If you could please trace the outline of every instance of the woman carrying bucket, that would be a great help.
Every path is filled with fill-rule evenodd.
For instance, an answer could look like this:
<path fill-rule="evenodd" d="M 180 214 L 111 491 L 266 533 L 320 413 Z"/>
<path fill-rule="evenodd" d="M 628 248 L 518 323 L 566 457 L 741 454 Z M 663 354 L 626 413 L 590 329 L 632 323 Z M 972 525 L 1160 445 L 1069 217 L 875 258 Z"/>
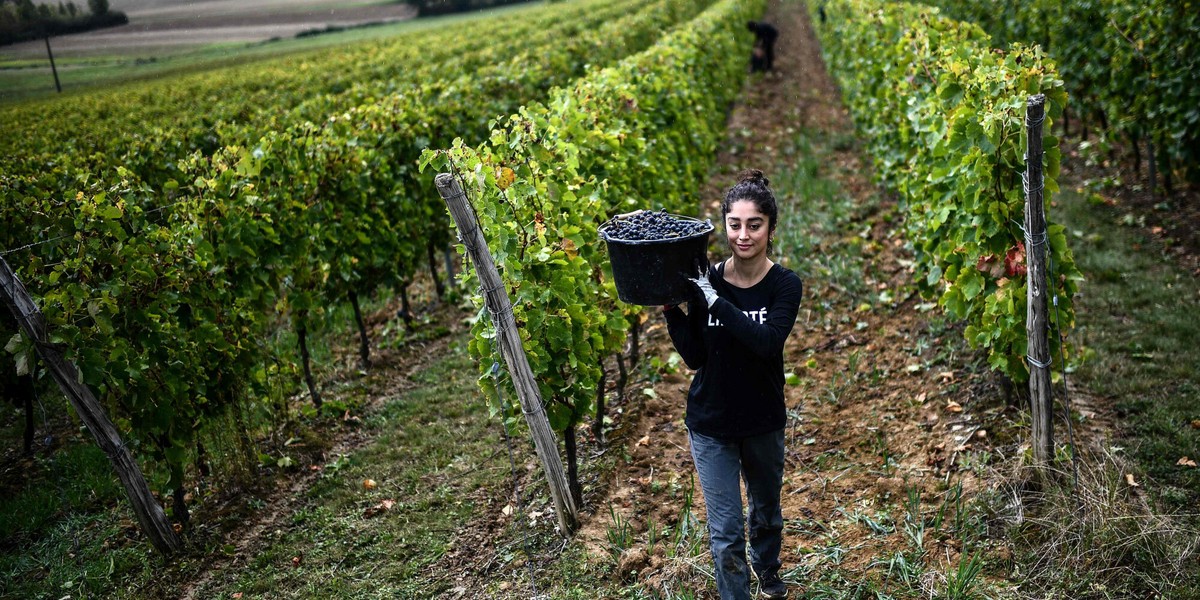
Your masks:
<path fill-rule="evenodd" d="M 762 598 L 786 598 L 788 589 L 779 576 L 783 523 L 780 498 L 785 457 L 784 430 L 786 423 L 783 358 L 784 343 L 794 326 L 802 293 L 802 282 L 796 274 L 769 259 L 778 220 L 778 206 L 761 170 L 747 170 L 727 192 L 720 207 L 732 256 L 715 267 L 705 266 L 693 281 L 698 291 L 686 314 L 676 305 L 663 307 L 671 339 L 686 364 L 696 371 L 688 393 L 686 417 L 691 451 L 704 495 L 717 585 L 722 600 L 751 599 L 750 565 L 757 576 Z M 740 484 L 744 478 L 748 500 L 750 561 L 748 565 Z"/>

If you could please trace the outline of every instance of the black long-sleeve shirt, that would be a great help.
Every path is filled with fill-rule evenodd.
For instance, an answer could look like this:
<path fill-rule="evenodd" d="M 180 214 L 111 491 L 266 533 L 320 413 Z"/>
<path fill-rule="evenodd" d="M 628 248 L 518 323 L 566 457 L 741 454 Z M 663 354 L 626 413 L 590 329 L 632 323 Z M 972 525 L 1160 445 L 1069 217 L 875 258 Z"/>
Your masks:
<path fill-rule="evenodd" d="M 752 436 L 782 429 L 786 423 L 783 358 L 784 343 L 794 326 L 802 294 L 802 282 L 794 272 L 775 264 L 761 281 L 749 288 L 739 288 L 724 281 L 722 269 L 710 269 L 709 279 L 719 298 L 709 310 L 702 302 L 695 302 L 687 315 L 677 307 L 665 311 L 669 332 L 676 349 L 689 367 L 697 370 L 689 390 L 686 423 L 690 429 L 706 436 L 727 439 Z"/>

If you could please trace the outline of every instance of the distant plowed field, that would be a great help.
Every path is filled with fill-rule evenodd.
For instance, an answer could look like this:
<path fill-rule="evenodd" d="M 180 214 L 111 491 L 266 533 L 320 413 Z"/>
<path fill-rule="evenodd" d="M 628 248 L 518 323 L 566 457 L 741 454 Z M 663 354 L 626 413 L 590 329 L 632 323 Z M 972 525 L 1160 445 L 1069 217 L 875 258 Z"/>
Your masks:
<path fill-rule="evenodd" d="M 349 1 L 311 0 L 215 0 L 203 2 L 129 0 L 112 2 L 112 10 L 125 11 L 131 22 L 125 26 L 60 37 L 52 40 L 55 52 L 65 56 L 114 55 L 229 42 L 251 42 L 290 37 L 303 31 L 334 26 L 342 27 L 364 23 L 402 20 L 415 16 L 415 8 L 405 3 L 368 3 Z M 45 57 L 45 44 L 39 41 L 1 48 L 0 55 L 8 59 L 32 59 Z"/>

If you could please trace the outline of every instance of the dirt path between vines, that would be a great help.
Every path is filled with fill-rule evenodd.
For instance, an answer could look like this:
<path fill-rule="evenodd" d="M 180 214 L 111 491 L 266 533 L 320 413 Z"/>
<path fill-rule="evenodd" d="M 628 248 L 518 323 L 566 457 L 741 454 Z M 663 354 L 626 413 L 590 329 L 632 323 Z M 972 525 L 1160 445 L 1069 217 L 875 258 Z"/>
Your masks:
<path fill-rule="evenodd" d="M 199 562 L 158 583 L 163 589 L 146 590 L 148 595 L 171 596 L 186 600 L 202 598 L 213 581 L 230 575 L 271 543 L 265 534 L 285 524 L 303 503 L 305 494 L 321 475 L 321 467 L 331 456 L 350 455 L 371 443 L 372 438 L 354 423 L 364 415 L 378 410 L 389 401 L 418 386 L 413 380 L 420 372 L 447 355 L 450 345 L 460 338 L 467 328 L 457 305 L 435 302 L 428 277 L 419 276 L 409 292 L 415 306 L 426 306 L 419 311 L 424 321 L 416 330 L 425 334 L 397 348 L 373 348 L 371 355 L 372 367 L 369 373 L 354 375 L 360 369 L 356 337 L 334 349 L 336 368 L 321 385 L 326 401 L 338 398 L 338 384 L 360 379 L 366 402 L 355 410 L 355 416 L 347 411 L 342 428 L 332 432 L 326 444 L 316 444 L 296 457 L 301 467 L 298 474 L 280 473 L 261 482 L 258 493 L 247 494 L 245 490 L 234 489 L 214 497 L 202 506 L 193 507 L 193 522 L 201 524 L 191 534 L 190 545 L 202 554 L 205 547 L 225 546 L 228 552 L 204 554 Z M 364 318 L 373 339 L 380 339 L 380 331 L 395 319 L 401 305 L 398 298 Z M 254 495 L 261 508 L 248 511 L 245 495 Z M 305 396 L 298 399 L 299 403 L 309 402 Z"/>
<path fill-rule="evenodd" d="M 787 529 L 783 556 L 785 573 L 819 557 L 802 551 L 833 544 L 845 550 L 840 566 L 855 571 L 902 548 L 902 534 L 879 537 L 863 527 L 848 527 L 850 515 L 860 512 L 874 514 L 889 504 L 902 504 L 910 488 L 918 492 L 924 505 L 938 507 L 949 478 L 971 487 L 971 475 L 953 472 L 957 453 L 992 447 L 990 420 L 1004 415 L 1005 406 L 977 406 L 1000 394 L 968 373 L 970 355 L 939 363 L 941 346 L 959 346 L 959 330 L 931 331 L 928 314 L 917 307 L 924 302 L 911 288 L 912 274 L 897 223 L 888 224 L 880 217 L 895 208 L 869 180 L 870 167 L 853 143 L 832 149 L 834 159 L 824 176 L 839 180 L 842 190 L 857 200 L 860 230 L 866 228 L 864 276 L 871 295 L 855 298 L 809 275 L 797 325 L 785 349 L 785 368 L 793 368 L 803 381 L 786 389 L 789 420 L 786 434 L 787 468 L 782 496 Z M 777 72 L 754 82 L 730 119 L 729 134 L 741 137 L 746 147 L 735 153 L 721 153 L 716 174 L 702 197 L 718 199 L 741 168 L 771 169 L 780 162 L 779 152 L 801 131 L 814 131 L 825 137 L 854 136 L 853 125 L 840 99 L 840 93 L 827 71 L 803 4 L 773 2 L 765 19 L 779 26 Z M 626 510 L 630 523 L 645 523 L 651 512 L 658 523 L 670 523 L 677 506 L 651 493 L 653 479 L 688 481 L 693 470 L 682 420 L 689 374 L 684 372 L 658 388 L 658 399 L 648 405 L 641 429 L 629 451 L 634 458 L 627 472 L 616 475 L 610 501 Z M 621 569 L 640 569 L 643 581 L 670 575 L 671 563 L 647 556 L 644 564 L 624 564 Z M 601 546 L 610 523 L 606 513 L 588 523 L 580 538 Z M 930 555 L 957 562 L 958 549 L 931 539 Z M 801 209 L 820 198 L 781 198 L 781 211 Z M 650 325 L 661 351 L 669 347 L 656 314 Z M 697 516 L 704 515 L 702 494 L 696 494 Z M 877 300 L 885 291 L 894 298 L 892 305 Z M 717 200 L 708 208 L 719 218 Z M 816 306 L 829 307 L 823 319 Z M 864 302 L 874 308 L 859 311 Z"/>

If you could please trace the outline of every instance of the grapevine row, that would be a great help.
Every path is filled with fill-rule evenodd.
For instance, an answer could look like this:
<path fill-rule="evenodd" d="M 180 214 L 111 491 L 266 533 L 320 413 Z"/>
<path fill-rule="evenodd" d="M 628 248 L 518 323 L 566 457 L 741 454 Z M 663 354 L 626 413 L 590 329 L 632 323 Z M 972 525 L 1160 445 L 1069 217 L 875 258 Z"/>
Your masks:
<path fill-rule="evenodd" d="M 638 208 L 661 207 L 673 212 L 696 213 L 699 209 L 698 189 L 714 161 L 727 110 L 741 86 L 745 70 L 740 35 L 747 21 L 762 13 L 762 0 L 722 0 L 688 25 L 675 30 L 650 49 L 551 93 L 548 102 L 528 105 L 516 115 L 494 122 L 488 142 L 473 147 L 458 139 L 452 147 L 424 153 L 423 167 L 452 172 L 462 179 L 497 263 L 505 265 L 503 274 L 529 362 L 538 380 L 551 426 L 565 434 L 569 466 L 574 464 L 574 429 L 604 389 L 603 359 L 621 351 L 629 321 L 641 308 L 624 305 L 617 298 L 598 227 L 613 214 Z M 469 347 L 485 376 L 497 353 L 489 319 L 477 320 Z M 512 384 L 481 376 L 480 381 L 495 411 L 513 414 L 515 393 L 496 395 L 496 386 Z M 467 289 L 477 286 L 473 272 L 465 275 Z M 501 396 L 511 404 L 499 405 Z"/>
<path fill-rule="evenodd" d="M 455 26 L 428 28 L 385 40 L 298 54 L 235 69 L 222 69 L 32 103 L 23 103 L 4 108 L 0 119 L 4 153 L 10 155 L 41 151 L 52 140 L 78 153 L 110 152 L 114 142 L 126 137 L 139 137 L 158 129 L 188 132 L 203 123 L 210 127 L 219 122 L 252 123 L 267 114 L 277 114 L 315 96 L 335 96 L 366 82 L 403 82 L 424 65 L 436 65 L 468 55 L 501 48 L 546 32 L 554 33 L 576 19 L 588 19 L 594 12 L 603 18 L 629 6 L 615 0 L 581 3 L 577 10 L 543 7 L 537 10 L 523 9 L 495 19 L 472 19 Z"/>
<path fill-rule="evenodd" d="M 1134 147 L 1148 141 L 1161 150 L 1159 155 L 1169 166 L 1162 171 L 1169 175 L 1171 163 L 1183 169 L 1192 181 L 1200 180 L 1200 12 L 1194 4 L 1172 0 L 1038 0 L 1031 2 L 1003 2 L 999 11 L 995 3 L 983 3 L 966 0 L 928 0 L 953 17 L 977 23 L 1000 44 L 1018 40 L 1041 45 L 1054 59 L 1080 116 L 1128 137 Z"/>
<path fill-rule="evenodd" d="M 449 144 L 454 135 L 478 135 L 492 115 L 509 112 L 582 74 L 588 64 L 604 65 L 651 44 L 664 30 L 700 11 L 702 1 L 654 0 L 593 30 L 531 48 L 514 45 L 512 53 L 495 52 L 493 64 L 471 75 L 387 96 L 330 114 L 319 121 L 281 119 L 251 142 L 188 155 L 175 165 L 180 175 L 173 187 L 159 186 L 124 166 L 100 173 L 63 169 L 61 190 L 76 186 L 73 196 L 27 187 L 4 212 L 6 247 L 16 246 L 8 231 L 39 231 L 45 243 L 28 250 L 30 259 L 18 269 L 27 286 L 39 296 L 50 327 L 97 394 L 116 408 L 122 425 L 170 467 L 173 486 L 178 487 L 198 433 L 232 408 L 272 396 L 272 382 L 294 368 L 276 359 L 264 342 L 281 319 L 293 321 L 300 336 L 320 321 L 324 308 L 352 293 L 371 294 L 378 286 L 410 278 L 430 239 L 449 239 L 443 208 L 414 165 L 420 151 L 430 143 Z M 20 338 L 10 346 L 20 361 L 34 350 Z"/>
<path fill-rule="evenodd" d="M 1021 227 L 1024 201 L 1025 106 L 1031 94 L 1046 94 L 1048 119 L 1059 119 L 1068 99 L 1054 67 L 1039 49 L 1015 44 L 1003 52 L 990 49 L 988 36 L 975 25 L 949 19 L 926 6 L 873 0 L 829 0 L 814 16 L 826 58 L 859 129 L 867 135 L 878 178 L 901 194 L 907 236 L 916 253 L 916 278 L 923 295 L 935 297 L 949 318 L 966 322 L 965 337 L 973 347 L 986 349 L 990 366 L 1017 381 L 1026 381 L 1026 284 L 1023 263 L 1026 239 Z M 1062 225 L 1050 225 L 1048 243 L 1054 278 L 1050 286 L 1057 310 L 1050 313 L 1051 326 L 1062 332 L 1074 326 L 1073 297 L 1081 280 Z M 1042 142 L 1045 148 L 1045 192 L 1047 200 L 1056 192 L 1060 158 L 1057 141 L 1047 124 Z M 1061 360 L 1058 346 L 1053 347 L 1055 360 Z"/>
<path fill-rule="evenodd" d="M 207 155 L 223 146 L 249 144 L 264 131 L 302 120 L 319 122 L 329 115 L 389 94 L 426 87 L 438 81 L 435 70 L 457 68 L 469 72 L 520 50 L 545 47 L 555 36 L 571 37 L 579 26 L 588 27 L 644 4 L 645 0 L 595 0 L 580 5 L 582 13 L 568 12 L 558 19 L 544 11 L 527 20 L 513 14 L 497 23 L 476 20 L 463 27 L 433 30 L 380 46 L 387 50 L 371 53 L 352 49 L 330 53 L 317 62 L 288 59 L 238 70 L 178 78 L 131 88 L 146 88 L 143 93 L 125 89 L 12 108 L 6 120 L 4 166 L 7 173 L 28 175 L 30 186 L 54 191 L 57 181 L 46 165 L 95 173 L 121 166 L 156 187 L 182 181 L 176 163 L 197 151 Z M 499 24 L 501 33 L 485 36 L 479 29 Z M 121 110 L 104 109 L 120 105 Z"/>

